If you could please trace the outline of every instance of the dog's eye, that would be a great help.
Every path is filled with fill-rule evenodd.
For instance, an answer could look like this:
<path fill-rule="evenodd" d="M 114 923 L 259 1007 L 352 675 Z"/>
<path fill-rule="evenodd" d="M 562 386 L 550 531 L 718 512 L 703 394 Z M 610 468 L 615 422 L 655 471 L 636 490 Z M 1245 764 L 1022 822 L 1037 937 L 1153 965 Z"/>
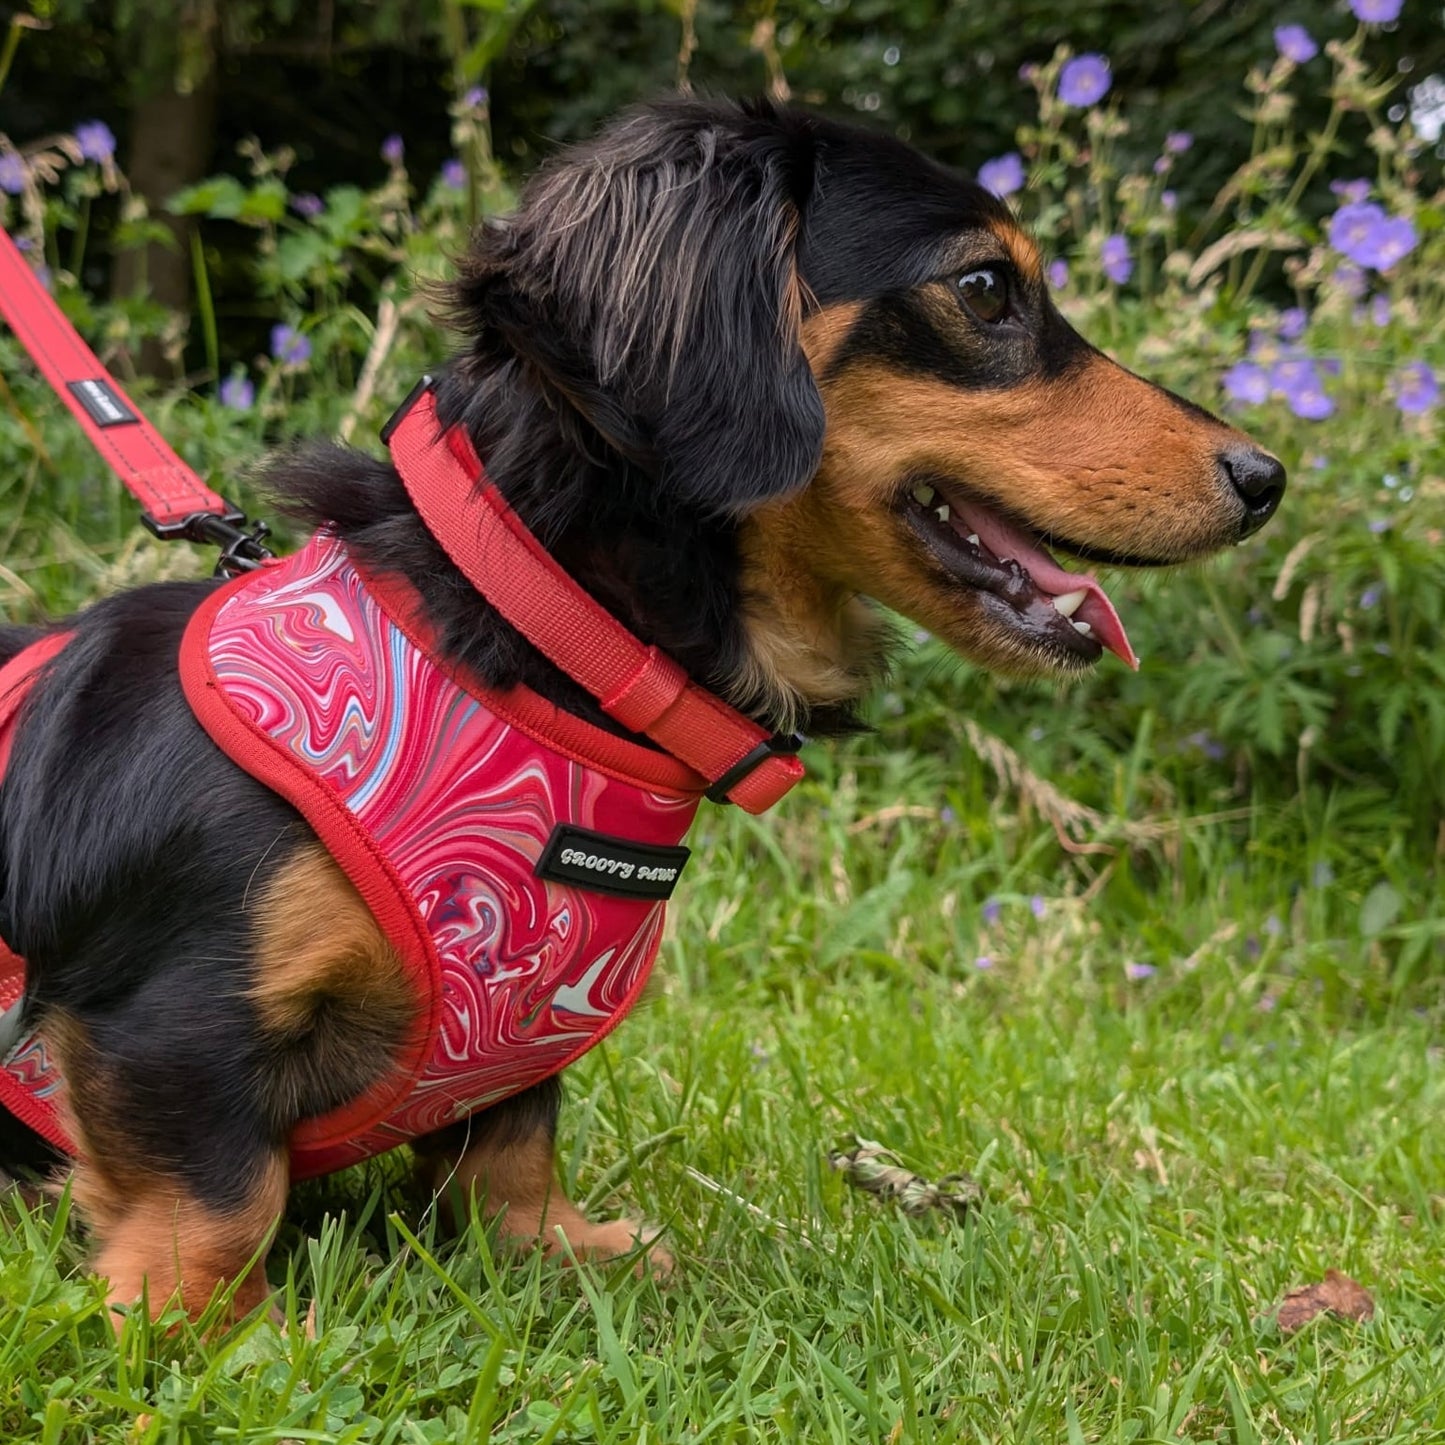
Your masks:
<path fill-rule="evenodd" d="M 980 320 L 990 324 L 1002 321 L 1009 312 L 1009 293 L 1006 276 L 999 270 L 984 268 L 966 274 L 958 280 L 958 290 L 964 304 Z"/>

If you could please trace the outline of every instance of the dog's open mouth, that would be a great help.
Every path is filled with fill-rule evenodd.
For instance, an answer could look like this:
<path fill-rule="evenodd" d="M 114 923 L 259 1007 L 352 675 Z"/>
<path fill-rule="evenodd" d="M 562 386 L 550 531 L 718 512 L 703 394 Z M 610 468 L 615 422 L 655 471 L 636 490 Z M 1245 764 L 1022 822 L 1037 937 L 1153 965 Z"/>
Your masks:
<path fill-rule="evenodd" d="M 1076 665 L 1096 663 L 1106 648 L 1136 671 L 1139 665 L 1119 616 L 1098 582 L 1089 574 L 1068 572 L 1058 565 L 1039 539 L 985 506 L 962 497 L 938 482 L 916 481 L 905 496 L 902 509 L 905 519 L 956 581 L 985 595 L 992 616 L 1035 646 L 1061 652 Z"/>

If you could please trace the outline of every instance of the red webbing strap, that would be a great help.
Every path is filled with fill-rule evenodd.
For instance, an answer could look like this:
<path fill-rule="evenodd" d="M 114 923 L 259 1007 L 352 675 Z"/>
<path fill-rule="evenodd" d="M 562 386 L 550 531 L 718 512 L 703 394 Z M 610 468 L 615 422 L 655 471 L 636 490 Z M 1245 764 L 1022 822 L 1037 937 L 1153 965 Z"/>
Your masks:
<path fill-rule="evenodd" d="M 60 651 L 73 635 L 65 631 L 46 635 L 0 667 L 0 776 L 4 775 L 13 742 L 15 719 L 37 674 Z M 59 1124 L 53 1101 L 31 1091 L 8 1070 L 0 1070 L 0 1104 L 62 1151 L 73 1155 L 76 1151 Z M 0 1018 L 22 1007 L 26 963 L 0 938 Z M 0 1025 L 9 1047 L 19 1043 L 7 1019 Z"/>
<path fill-rule="evenodd" d="M 74 414 L 91 441 L 157 524 L 176 524 L 197 513 L 232 514 L 226 502 L 202 482 L 150 425 L 70 324 L 9 235 L 0 228 L 0 312 L 51 386 Z"/>
<path fill-rule="evenodd" d="M 709 781 L 717 781 L 770 741 L 767 732 L 691 681 L 673 659 L 636 638 L 559 567 L 485 477 L 482 465 L 461 427 L 441 435 L 432 392 L 424 390 L 386 432 L 395 465 L 424 522 L 471 584 L 545 656 L 594 696 L 607 713 L 629 730 L 645 734 Z M 728 798 L 753 814 L 773 806 L 804 774 L 798 758 L 773 752 L 726 789 Z"/>

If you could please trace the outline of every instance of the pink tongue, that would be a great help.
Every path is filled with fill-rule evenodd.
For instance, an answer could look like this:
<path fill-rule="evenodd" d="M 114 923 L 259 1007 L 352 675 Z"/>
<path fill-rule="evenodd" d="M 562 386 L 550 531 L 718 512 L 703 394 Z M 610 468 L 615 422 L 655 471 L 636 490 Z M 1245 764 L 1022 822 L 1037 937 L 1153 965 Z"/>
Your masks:
<path fill-rule="evenodd" d="M 1028 572 L 1039 591 L 1053 598 L 1082 589 L 1088 594 L 1073 615 L 1074 619 L 1089 623 L 1098 642 L 1137 672 L 1139 665 L 1117 613 L 1098 582 L 1091 575 L 1066 571 L 1025 534 L 984 508 L 954 504 L 952 523 L 961 534 L 976 533 L 983 544 L 1001 561 L 1014 560 Z"/>

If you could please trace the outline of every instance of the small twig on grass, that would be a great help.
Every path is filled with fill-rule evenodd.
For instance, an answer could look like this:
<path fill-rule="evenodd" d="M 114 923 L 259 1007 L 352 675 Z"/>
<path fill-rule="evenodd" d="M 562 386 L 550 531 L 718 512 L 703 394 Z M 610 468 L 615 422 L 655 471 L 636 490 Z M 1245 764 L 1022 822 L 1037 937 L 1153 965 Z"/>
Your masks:
<path fill-rule="evenodd" d="M 906 818 L 933 819 L 939 818 L 939 809 L 930 806 L 901 804 L 885 807 L 869 814 L 848 825 L 846 832 L 851 836 L 861 833 L 872 827 L 897 821 Z"/>
<path fill-rule="evenodd" d="M 806 1232 L 778 1221 L 761 1209 L 725 1186 L 691 1166 L 685 1166 L 685 1174 L 700 1187 L 740 1207 L 755 1218 L 777 1237 L 788 1240 L 797 1240 L 809 1248 L 817 1248 L 816 1244 Z"/>

